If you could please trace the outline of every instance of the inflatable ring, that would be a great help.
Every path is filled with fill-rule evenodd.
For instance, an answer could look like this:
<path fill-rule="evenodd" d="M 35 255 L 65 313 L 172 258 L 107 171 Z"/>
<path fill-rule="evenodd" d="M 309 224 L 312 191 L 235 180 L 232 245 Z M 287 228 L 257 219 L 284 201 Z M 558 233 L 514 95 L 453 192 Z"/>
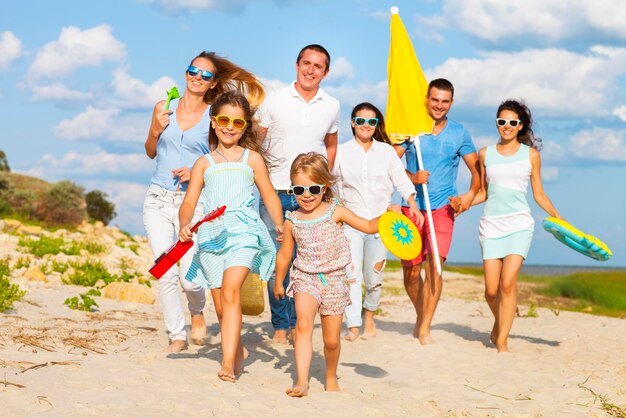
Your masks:
<path fill-rule="evenodd" d="M 381 216 L 379 222 L 379 233 L 381 240 L 385 246 L 392 254 L 401 259 L 407 260 L 411 260 L 417 257 L 421 251 L 422 245 L 421 238 L 414 223 L 409 218 L 402 214 L 389 211 Z"/>
<path fill-rule="evenodd" d="M 544 229 L 554 235 L 555 238 L 564 244 L 578 252 L 599 261 L 606 261 L 611 258 L 612 252 L 605 243 L 596 237 L 587 234 L 577 229 L 564 220 L 552 217 L 548 217 L 543 222 Z"/>

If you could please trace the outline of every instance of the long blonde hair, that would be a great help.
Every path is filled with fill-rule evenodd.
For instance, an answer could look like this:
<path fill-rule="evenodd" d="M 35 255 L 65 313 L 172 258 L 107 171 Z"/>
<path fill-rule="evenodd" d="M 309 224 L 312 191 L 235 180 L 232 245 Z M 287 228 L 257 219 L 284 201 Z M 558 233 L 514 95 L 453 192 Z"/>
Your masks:
<path fill-rule="evenodd" d="M 332 189 L 336 182 L 336 178 L 330 172 L 327 159 L 321 154 L 314 152 L 305 153 L 299 154 L 293 162 L 290 169 L 290 177 L 293 178 L 297 174 L 303 174 L 309 176 L 314 182 L 325 186 L 325 191 L 322 199 L 326 202 L 332 201 L 335 197 Z"/>
<path fill-rule="evenodd" d="M 192 62 L 198 58 L 205 58 L 212 62 L 216 70 L 215 78 L 216 84 L 214 88 L 208 90 L 205 94 L 203 99 L 205 103 L 212 104 L 218 96 L 228 91 L 236 90 L 245 95 L 254 112 L 262 102 L 265 96 L 265 92 L 262 85 L 258 80 L 254 74 L 240 67 L 227 59 L 219 56 L 214 52 L 203 51 L 190 61 Z"/>

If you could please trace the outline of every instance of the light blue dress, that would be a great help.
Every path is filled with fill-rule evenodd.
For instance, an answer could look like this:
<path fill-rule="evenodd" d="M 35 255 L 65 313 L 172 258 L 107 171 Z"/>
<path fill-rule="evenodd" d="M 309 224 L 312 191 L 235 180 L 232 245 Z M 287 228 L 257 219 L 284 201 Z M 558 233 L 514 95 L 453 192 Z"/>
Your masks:
<path fill-rule="evenodd" d="M 205 214 L 225 204 L 226 212 L 214 221 L 203 224 L 198 231 L 198 248 L 186 277 L 190 281 L 207 288 L 221 288 L 223 273 L 228 267 L 243 266 L 259 273 L 259 277 L 266 282 L 275 270 L 276 249 L 267 229 L 254 207 L 254 172 L 248 164 L 249 150 L 245 149 L 240 162 L 227 162 L 216 164 L 210 154 L 205 155 L 210 164 L 204 174 L 204 186 L 201 196 Z"/>
<path fill-rule="evenodd" d="M 531 244 L 534 227 L 534 223 L 526 197 L 532 166 L 530 159 L 530 147 L 521 143 L 518 150 L 514 155 L 506 156 L 499 154 L 495 145 L 487 147 L 485 160 L 486 180 L 488 187 L 487 199 L 479 226 L 479 238 L 484 259 L 499 259 L 511 254 L 516 254 L 526 258 Z"/>

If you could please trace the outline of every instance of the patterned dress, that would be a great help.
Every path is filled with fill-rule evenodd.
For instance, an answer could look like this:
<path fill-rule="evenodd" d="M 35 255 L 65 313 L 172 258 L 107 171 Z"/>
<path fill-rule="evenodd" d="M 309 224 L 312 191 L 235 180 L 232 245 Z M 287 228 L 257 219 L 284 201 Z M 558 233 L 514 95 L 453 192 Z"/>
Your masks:
<path fill-rule="evenodd" d="M 517 254 L 526 258 L 532 239 L 534 227 L 534 223 L 526 197 L 532 166 L 529 156 L 530 147 L 520 143 L 520 147 L 514 155 L 504 156 L 497 152 L 496 146 L 487 146 L 485 161 L 486 173 L 485 173 L 488 190 L 487 200 L 479 226 L 479 238 L 484 259 L 499 259 L 511 254 Z"/>
<path fill-rule="evenodd" d="M 204 156 L 211 162 L 204 174 L 204 186 L 201 197 L 205 213 L 212 211 L 222 205 L 226 205 L 226 212 L 214 221 L 201 225 L 198 234 L 198 247 L 187 275 L 186 279 L 207 288 L 218 288 L 222 286 L 222 274 L 228 267 L 243 266 L 259 272 L 260 279 L 268 281 L 275 269 L 276 249 L 265 225 L 261 220 L 254 208 L 255 199 L 253 195 L 255 183 L 253 170 L 248 164 L 249 149 L 245 149 L 240 162 L 227 162 L 216 164 L 209 153 Z"/>
<path fill-rule="evenodd" d="M 350 296 L 348 280 L 345 267 L 351 263 L 351 259 L 348 241 L 341 227 L 331 218 L 337 206 L 333 201 L 325 214 L 315 220 L 297 220 L 297 212 L 286 212 L 286 218 L 293 223 L 292 231 L 297 247 L 296 257 L 290 270 L 290 284 L 286 295 L 293 297 L 295 293 L 302 292 L 312 295 L 319 303 L 319 314 L 324 315 L 343 315 L 346 306 L 350 305 Z"/>

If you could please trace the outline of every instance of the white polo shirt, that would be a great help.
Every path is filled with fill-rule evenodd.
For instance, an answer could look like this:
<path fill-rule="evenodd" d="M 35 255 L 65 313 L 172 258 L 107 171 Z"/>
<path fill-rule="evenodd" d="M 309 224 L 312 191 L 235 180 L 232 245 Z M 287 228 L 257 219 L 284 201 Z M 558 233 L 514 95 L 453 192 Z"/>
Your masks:
<path fill-rule="evenodd" d="M 388 144 L 374 140 L 367 153 L 360 145 L 355 138 L 347 142 L 339 145 L 334 166 L 333 173 L 338 179 L 336 189 L 345 206 L 361 217 L 368 219 L 383 215 L 392 199 L 394 187 L 405 200 L 415 193 L 415 188 L 406 173 L 403 164 L 392 146 Z"/>
<path fill-rule="evenodd" d="M 340 102 L 326 93 L 320 88 L 312 99 L 307 103 L 295 89 L 295 81 L 288 86 L 271 92 L 258 110 L 259 118 L 259 125 L 268 130 L 263 146 L 267 149 L 274 165 L 270 173 L 270 178 L 275 190 L 287 190 L 291 184 L 289 173 L 292 163 L 299 154 L 314 151 L 326 156 L 326 150 L 324 141 L 326 134 L 338 132 Z"/>

